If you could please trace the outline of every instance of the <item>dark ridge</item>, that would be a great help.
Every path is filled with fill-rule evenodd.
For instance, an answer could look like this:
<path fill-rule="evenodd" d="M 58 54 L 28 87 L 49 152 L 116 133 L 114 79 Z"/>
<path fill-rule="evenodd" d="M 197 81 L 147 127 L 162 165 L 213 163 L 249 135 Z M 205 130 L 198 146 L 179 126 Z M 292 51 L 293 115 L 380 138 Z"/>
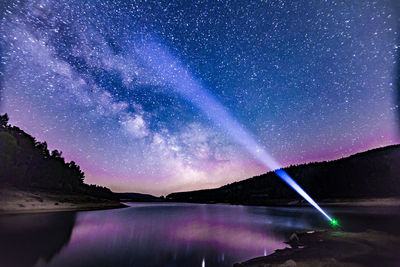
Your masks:
<path fill-rule="evenodd" d="M 365 198 L 396 197 L 400 196 L 400 145 L 392 145 L 359 153 L 333 161 L 315 162 L 284 168 L 310 196 L 317 200 L 336 199 L 356 199 Z M 290 187 L 272 172 L 230 184 L 214 189 L 174 193 L 168 195 L 166 199 L 170 201 L 206 203 L 224 203 L 254 205 L 275 205 L 286 204 L 290 201 L 301 201 L 301 197 Z"/>
<path fill-rule="evenodd" d="M 135 201 L 142 202 L 149 201 L 151 202 L 156 201 L 160 201 L 164 198 L 162 197 L 157 197 L 149 194 L 133 193 L 115 193 L 116 197 L 117 195 L 121 201 Z"/>
<path fill-rule="evenodd" d="M 55 150 L 51 152 L 48 150 L 46 142 L 38 142 L 36 139 L 19 128 L 8 124 L 8 114 L 0 115 L 0 186 L 10 186 L 29 191 L 34 189 L 44 191 L 65 193 L 86 194 L 97 197 L 111 199 L 117 199 L 113 192 L 108 188 L 96 185 L 89 185 L 84 183 L 84 173 L 74 161 L 69 162 L 65 162 L 61 151 Z"/>

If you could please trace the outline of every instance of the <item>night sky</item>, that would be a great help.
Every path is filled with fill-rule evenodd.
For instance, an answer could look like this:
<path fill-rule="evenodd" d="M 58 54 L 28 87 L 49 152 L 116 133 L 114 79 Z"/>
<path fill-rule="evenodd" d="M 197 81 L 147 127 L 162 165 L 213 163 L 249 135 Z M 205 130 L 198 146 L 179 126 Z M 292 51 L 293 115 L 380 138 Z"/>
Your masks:
<path fill-rule="evenodd" d="M 201 91 L 223 105 L 227 113 L 234 118 L 283 166 L 307 162 L 334 159 L 361 151 L 399 142 L 396 95 L 396 68 L 399 45 L 400 5 L 398 1 L 212 1 L 193 2 L 175 1 L 10 1 L 0 2 L 1 22 L 1 93 L 0 112 L 9 114 L 11 124 L 18 126 L 41 141 L 46 141 L 51 149 L 60 149 L 67 160 L 75 160 L 85 172 L 87 182 L 106 186 L 117 192 L 146 192 L 158 195 L 177 191 L 215 187 L 268 171 L 222 127 L 184 95 L 188 95 L 212 111 L 215 106 L 188 85 L 179 93 L 176 88 L 182 69 L 197 84 L 201 85 Z M 143 52 L 151 43 L 172 56 L 181 68 L 157 71 L 143 57 Z M 156 52 L 151 60 L 155 66 L 159 56 Z"/>

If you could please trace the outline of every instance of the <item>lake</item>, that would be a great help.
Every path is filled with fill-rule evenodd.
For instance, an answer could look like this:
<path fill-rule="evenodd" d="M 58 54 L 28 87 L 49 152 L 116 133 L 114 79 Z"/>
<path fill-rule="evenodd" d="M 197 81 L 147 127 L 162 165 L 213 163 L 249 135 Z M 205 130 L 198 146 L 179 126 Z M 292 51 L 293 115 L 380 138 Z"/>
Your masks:
<path fill-rule="evenodd" d="M 128 203 L 128 208 L 108 210 L 11 215 L 0 216 L 0 266 L 167 266 L 197 266 L 201 267 L 224 266 L 231 266 L 235 263 L 247 260 L 254 257 L 266 255 L 286 246 L 284 243 L 293 231 L 328 227 L 328 223 L 318 212 L 311 208 L 258 207 L 244 206 L 168 203 Z M 349 231 L 361 231 L 367 229 L 379 230 L 399 234 L 400 216 L 399 208 L 329 208 L 328 212 L 338 219 L 342 226 Z"/>

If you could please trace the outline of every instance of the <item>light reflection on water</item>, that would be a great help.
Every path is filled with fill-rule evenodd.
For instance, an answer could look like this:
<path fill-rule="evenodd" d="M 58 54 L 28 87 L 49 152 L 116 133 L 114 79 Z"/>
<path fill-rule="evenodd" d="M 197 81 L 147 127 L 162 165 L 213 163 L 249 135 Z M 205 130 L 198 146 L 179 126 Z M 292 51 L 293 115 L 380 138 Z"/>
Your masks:
<path fill-rule="evenodd" d="M 215 205 L 160 203 L 140 203 L 124 209 L 67 213 L 52 213 L 39 215 L 22 215 L 10 217 L 0 217 L 0 257 L 6 260 L 7 266 L 148 266 L 231 266 L 235 263 L 259 256 L 267 255 L 277 249 L 285 247 L 284 241 L 295 230 L 325 227 L 327 222 L 312 209 L 304 208 L 276 208 Z M 371 210 L 355 209 L 331 209 L 330 212 L 338 216 L 347 226 L 360 229 L 363 222 L 372 222 L 380 226 L 386 215 L 391 213 L 391 219 L 396 226 L 399 222 L 398 217 L 393 217 L 393 212 L 371 213 Z M 43 248 L 34 252 L 29 262 L 21 262 L 21 251 L 31 250 L 37 247 Z M 45 237 L 47 229 L 55 229 L 62 234 Z M 59 241 L 51 241 L 52 237 Z M 34 218 L 36 223 L 31 224 Z M 42 231 L 37 231 L 38 226 Z M 364 219 L 368 215 L 369 220 Z"/>

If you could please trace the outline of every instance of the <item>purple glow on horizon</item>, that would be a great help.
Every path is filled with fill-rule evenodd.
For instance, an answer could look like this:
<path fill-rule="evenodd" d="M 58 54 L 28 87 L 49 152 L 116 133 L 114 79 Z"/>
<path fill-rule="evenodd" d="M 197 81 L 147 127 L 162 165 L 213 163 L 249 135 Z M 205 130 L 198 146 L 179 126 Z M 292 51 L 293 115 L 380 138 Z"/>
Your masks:
<path fill-rule="evenodd" d="M 295 164 L 335 159 L 377 147 L 399 143 L 397 116 L 395 70 L 398 59 L 398 35 L 399 11 L 397 1 L 325 1 L 321 3 L 269 1 L 241 1 L 236 4 L 216 1 L 190 2 L 184 6 L 178 1 L 69 1 L 6 1 L 1 16 L 0 113 L 8 113 L 10 122 L 41 141 L 46 141 L 50 149 L 61 150 L 67 161 L 75 161 L 85 173 L 85 182 L 106 186 L 117 192 L 139 192 L 165 196 L 171 192 L 213 188 L 261 174 L 267 170 Z M 158 43 L 164 45 L 171 53 L 164 53 Z M 153 43 L 142 42 L 153 37 L 159 38 Z M 298 25 L 305 25 L 299 32 Z"/>
<path fill-rule="evenodd" d="M 331 217 L 326 214 L 321 208 L 283 169 L 279 169 L 282 167 L 262 146 L 257 143 L 249 132 L 245 130 L 215 98 L 189 73 L 176 58 L 171 55 L 166 48 L 161 45 L 154 42 L 145 42 L 145 44 L 139 48 L 137 53 L 141 56 L 141 58 L 151 69 L 155 70 L 155 75 L 161 77 L 178 93 L 197 107 L 203 112 L 217 125 L 229 134 L 233 140 L 244 147 L 247 151 L 251 155 L 260 162 L 268 169 L 275 172 L 277 176 L 283 180 L 330 221 Z"/>

